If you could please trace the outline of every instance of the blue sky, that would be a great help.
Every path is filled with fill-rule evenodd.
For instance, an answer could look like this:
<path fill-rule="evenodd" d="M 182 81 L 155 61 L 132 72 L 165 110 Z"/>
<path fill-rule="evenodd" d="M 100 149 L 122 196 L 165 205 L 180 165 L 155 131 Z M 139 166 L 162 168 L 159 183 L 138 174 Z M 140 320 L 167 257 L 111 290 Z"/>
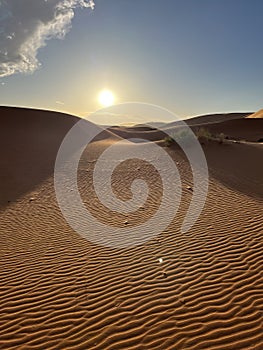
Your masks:
<path fill-rule="evenodd" d="M 85 115 L 99 108 L 97 95 L 104 88 L 110 89 L 116 95 L 116 102 L 136 101 L 156 104 L 171 110 L 180 116 L 185 116 L 228 111 L 255 111 L 263 107 L 263 28 L 262 24 L 263 2 L 259 0 L 140 0 L 95 0 L 95 9 L 75 7 L 70 30 L 62 40 L 56 38 L 46 41 L 46 46 L 37 50 L 37 58 L 42 66 L 30 73 L 26 72 L 6 75 L 0 78 L 0 105 L 14 105 L 65 111 L 77 115 Z M 0 4 L 0 22 L 4 12 Z M 24 7 L 29 6 L 30 0 L 26 0 Z M 10 54 L 10 60 L 15 59 Z M 33 0 L 39 2 L 43 0 Z"/>

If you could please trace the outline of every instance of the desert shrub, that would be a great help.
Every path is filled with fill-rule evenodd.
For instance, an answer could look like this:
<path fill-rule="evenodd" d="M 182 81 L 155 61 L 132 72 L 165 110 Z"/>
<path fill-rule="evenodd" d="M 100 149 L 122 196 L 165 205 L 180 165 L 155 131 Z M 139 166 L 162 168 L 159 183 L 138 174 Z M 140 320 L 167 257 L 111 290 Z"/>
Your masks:
<path fill-rule="evenodd" d="M 216 139 L 220 144 L 224 143 L 224 142 L 227 138 L 227 136 L 223 133 L 218 134 L 216 135 Z"/>
<path fill-rule="evenodd" d="M 182 129 L 184 130 L 179 130 L 171 134 L 173 135 L 169 136 L 168 136 L 164 138 L 165 145 L 169 147 L 170 146 L 178 140 L 178 141 L 182 140 L 185 141 L 190 140 L 190 137 L 191 135 L 188 129 Z"/>
<path fill-rule="evenodd" d="M 204 127 L 200 127 L 200 128 L 196 130 L 195 134 L 201 144 L 203 144 L 207 143 L 207 141 L 213 140 L 217 141 L 221 144 L 229 137 L 224 134 L 225 133 L 221 133 L 214 135 L 208 129 Z M 191 134 L 188 129 L 182 129 L 175 132 L 170 136 L 165 137 L 164 141 L 166 146 L 171 146 L 176 140 L 180 141 L 181 140 L 185 142 L 190 141 L 191 141 Z"/>
<path fill-rule="evenodd" d="M 164 139 L 165 146 L 170 147 L 174 141 L 174 139 L 170 136 L 166 136 Z"/>
<path fill-rule="evenodd" d="M 199 140 L 201 139 L 210 140 L 213 138 L 211 132 L 206 128 L 202 127 L 200 128 L 196 131 L 196 135 Z"/>

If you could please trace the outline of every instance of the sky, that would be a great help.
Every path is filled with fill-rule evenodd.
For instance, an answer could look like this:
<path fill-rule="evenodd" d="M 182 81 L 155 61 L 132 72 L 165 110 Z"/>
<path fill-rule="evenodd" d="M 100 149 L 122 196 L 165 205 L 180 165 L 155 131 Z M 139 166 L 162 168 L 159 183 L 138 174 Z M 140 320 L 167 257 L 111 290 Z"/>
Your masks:
<path fill-rule="evenodd" d="M 263 2 L 259 0 L 96 0 L 0 0 L 0 105 L 10 105 L 61 111 L 80 116 L 87 116 L 101 107 L 98 101 L 98 93 L 106 88 L 114 94 L 116 103 L 135 102 L 151 103 L 170 110 L 181 117 L 220 112 L 255 111 L 263 108 L 263 28 L 262 24 Z"/>

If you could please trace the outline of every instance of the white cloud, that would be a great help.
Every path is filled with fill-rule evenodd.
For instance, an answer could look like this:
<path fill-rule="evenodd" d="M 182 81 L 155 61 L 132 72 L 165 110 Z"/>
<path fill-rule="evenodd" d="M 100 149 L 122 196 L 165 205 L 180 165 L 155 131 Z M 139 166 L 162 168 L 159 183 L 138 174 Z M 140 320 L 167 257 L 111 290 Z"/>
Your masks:
<path fill-rule="evenodd" d="M 45 46 L 47 40 L 51 38 L 63 38 L 70 28 L 72 19 L 74 16 L 74 9 L 77 7 L 94 9 L 95 3 L 91 0 L 0 0 L 0 76 L 4 77 L 10 75 L 17 73 L 22 73 L 33 72 L 38 68 L 40 64 L 37 59 L 37 53 L 39 48 Z"/>
<path fill-rule="evenodd" d="M 66 104 L 62 101 L 57 100 L 56 102 L 55 100 L 55 103 L 61 105 L 63 105 Z"/>

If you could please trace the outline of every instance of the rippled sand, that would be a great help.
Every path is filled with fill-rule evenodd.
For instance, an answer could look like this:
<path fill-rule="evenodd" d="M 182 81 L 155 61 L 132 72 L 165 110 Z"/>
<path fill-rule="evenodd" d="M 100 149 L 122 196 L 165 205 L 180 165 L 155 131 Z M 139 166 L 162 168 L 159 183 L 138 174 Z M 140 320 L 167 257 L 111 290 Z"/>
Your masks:
<path fill-rule="evenodd" d="M 0 338 L 0 349 L 63 349 L 104 350 L 123 349 L 150 350 L 154 349 L 191 350 L 263 349 L 263 277 L 262 270 L 263 238 L 263 189 L 262 185 L 263 171 L 262 157 L 263 145 L 255 142 L 262 127 L 262 119 L 253 120 L 239 118 L 210 125 L 213 132 L 223 132 L 236 139 L 238 130 L 243 134 L 239 137 L 250 142 L 235 143 L 228 141 L 223 144 L 211 141 L 203 145 L 209 168 L 209 188 L 207 200 L 202 214 L 191 230 L 184 234 L 179 231 L 192 197 L 192 176 L 188 162 L 181 150 L 175 146 L 162 148 L 176 161 L 182 180 L 182 201 L 177 215 L 165 231 L 142 245 L 123 249 L 109 248 L 92 243 L 74 232 L 61 214 L 55 195 L 53 173 L 57 151 L 65 134 L 79 120 L 74 117 L 57 113 L 11 108 L 0 108 L 1 118 L 1 201 Z M 163 147 L 160 132 L 143 129 L 116 128 L 107 132 L 97 141 L 89 145 L 83 154 L 79 165 L 78 182 L 81 197 L 87 209 L 102 223 L 116 227 L 138 226 L 156 214 L 162 198 L 162 181 L 155 169 L 144 161 L 133 159 L 127 161 L 117 167 L 112 179 L 112 191 L 121 199 L 126 200 L 132 197 L 129 184 L 138 177 L 147 180 L 150 191 L 146 204 L 133 214 L 116 214 L 105 208 L 98 199 L 94 191 L 92 175 L 97 159 L 103 151 L 122 137 L 139 136 L 153 140 Z"/>

